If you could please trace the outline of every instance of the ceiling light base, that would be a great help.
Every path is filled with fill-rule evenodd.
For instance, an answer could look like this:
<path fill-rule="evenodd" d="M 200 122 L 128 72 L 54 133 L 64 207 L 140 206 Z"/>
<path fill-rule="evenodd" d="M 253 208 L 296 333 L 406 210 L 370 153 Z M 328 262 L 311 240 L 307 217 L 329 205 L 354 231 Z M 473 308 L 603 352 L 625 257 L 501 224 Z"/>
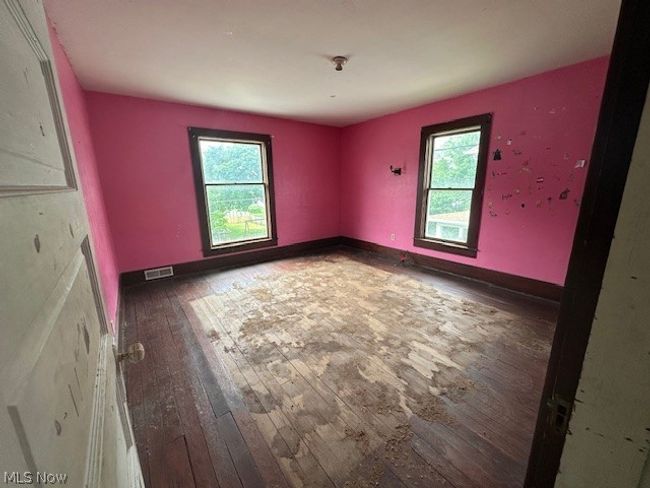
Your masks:
<path fill-rule="evenodd" d="M 331 61 L 335 66 L 335 70 L 337 71 L 341 71 L 343 70 L 343 66 L 348 62 L 348 58 L 344 56 L 334 56 Z"/>

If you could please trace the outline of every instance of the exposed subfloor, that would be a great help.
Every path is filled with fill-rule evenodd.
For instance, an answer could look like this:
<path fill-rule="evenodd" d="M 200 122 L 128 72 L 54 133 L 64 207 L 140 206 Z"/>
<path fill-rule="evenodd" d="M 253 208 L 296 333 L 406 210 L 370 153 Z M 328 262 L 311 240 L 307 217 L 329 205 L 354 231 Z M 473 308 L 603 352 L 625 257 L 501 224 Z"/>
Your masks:
<path fill-rule="evenodd" d="M 142 341 L 147 352 L 144 361 L 127 366 L 127 388 L 135 435 L 147 487 L 286 487 L 522 487 L 558 306 L 463 279 L 396 266 L 365 254 L 339 251 L 130 287 L 125 294 L 126 342 Z"/>

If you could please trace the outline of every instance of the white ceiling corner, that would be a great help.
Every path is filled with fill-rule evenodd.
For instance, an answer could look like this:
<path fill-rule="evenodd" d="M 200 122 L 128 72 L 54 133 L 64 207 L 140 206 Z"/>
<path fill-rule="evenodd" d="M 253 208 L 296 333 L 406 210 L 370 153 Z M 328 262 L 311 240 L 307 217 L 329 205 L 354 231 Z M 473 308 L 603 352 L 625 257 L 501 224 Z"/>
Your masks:
<path fill-rule="evenodd" d="M 86 89 L 258 113 L 338 126 L 342 126 L 417 105 L 487 87 L 607 54 L 610 50 L 620 4 L 619 0 L 261 0 L 45 0 L 46 9 L 82 85 Z M 327 58 L 341 54 L 350 58 L 343 71 L 337 72 Z"/>

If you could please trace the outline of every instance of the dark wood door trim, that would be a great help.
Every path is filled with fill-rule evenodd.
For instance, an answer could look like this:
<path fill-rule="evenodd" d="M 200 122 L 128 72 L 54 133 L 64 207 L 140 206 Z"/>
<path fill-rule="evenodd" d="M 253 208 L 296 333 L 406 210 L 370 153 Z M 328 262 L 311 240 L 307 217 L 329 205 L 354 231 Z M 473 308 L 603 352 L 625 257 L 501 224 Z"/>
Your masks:
<path fill-rule="evenodd" d="M 563 402 L 570 417 L 612 240 L 650 79 L 650 3 L 646 0 L 624 0 L 621 9 L 589 168 L 575 236 L 555 335 L 529 463 L 525 486 L 529 488 L 546 488 L 554 485 L 560 462 L 567 429 L 558 428 L 556 413 L 552 406 L 554 401 Z"/>

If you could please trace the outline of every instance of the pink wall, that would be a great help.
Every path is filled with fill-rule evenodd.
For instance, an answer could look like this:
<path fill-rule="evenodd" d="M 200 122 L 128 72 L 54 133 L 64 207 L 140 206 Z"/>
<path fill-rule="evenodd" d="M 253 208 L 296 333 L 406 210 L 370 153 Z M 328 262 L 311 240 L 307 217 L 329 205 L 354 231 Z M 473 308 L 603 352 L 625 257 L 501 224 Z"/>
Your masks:
<path fill-rule="evenodd" d="M 106 311 L 109 321 L 114 321 L 116 313 L 119 275 L 113 249 L 111 234 L 108 223 L 93 144 L 89 128 L 85 97 L 66 56 L 56 36 L 54 30 L 50 28 L 50 35 L 52 47 L 69 128 L 74 147 L 80 183 L 88 216 L 95 260 L 106 307 Z"/>
<path fill-rule="evenodd" d="M 341 231 L 343 235 L 449 260 L 559 284 L 564 282 L 608 64 L 607 57 L 594 60 L 462 96 L 389 115 L 345 128 L 341 136 Z M 412 246 L 418 168 L 420 127 L 487 112 L 494 113 L 490 151 L 501 148 L 504 158 L 498 161 L 489 160 L 477 257 L 470 258 L 418 248 Z M 406 169 L 401 177 L 393 176 L 388 169 L 391 164 Z M 585 168 L 576 168 L 576 161 L 587 160 Z M 568 189 L 568 199 L 559 199 L 560 193 Z M 395 241 L 390 240 L 390 233 L 397 235 Z M 537 183 L 537 178 L 543 178 L 543 183 Z"/>
<path fill-rule="evenodd" d="M 337 235 L 344 235 L 410 251 L 563 285 L 580 203 L 608 62 L 604 57 L 518 81 L 379 118 L 341 129 L 242 113 L 92 92 L 86 93 L 90 125 L 119 272 L 203 259 L 187 133 L 188 125 L 272 134 L 279 246 Z M 487 112 L 494 113 L 490 152 L 499 147 L 503 153 L 502 161 L 489 161 L 478 256 L 470 258 L 412 247 L 420 127 Z M 388 171 L 389 164 L 405 167 L 403 175 L 397 178 Z M 578 160 L 587 160 L 585 167 L 575 167 Z M 567 199 L 559 198 L 563 191 L 569 190 Z"/>
<path fill-rule="evenodd" d="M 278 246 L 339 235 L 339 129 L 269 117 L 93 92 L 87 94 L 91 126 L 112 234 L 120 272 L 202 259 L 199 224 L 187 130 L 189 126 L 272 134 L 272 143 Z"/>

